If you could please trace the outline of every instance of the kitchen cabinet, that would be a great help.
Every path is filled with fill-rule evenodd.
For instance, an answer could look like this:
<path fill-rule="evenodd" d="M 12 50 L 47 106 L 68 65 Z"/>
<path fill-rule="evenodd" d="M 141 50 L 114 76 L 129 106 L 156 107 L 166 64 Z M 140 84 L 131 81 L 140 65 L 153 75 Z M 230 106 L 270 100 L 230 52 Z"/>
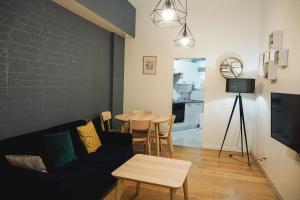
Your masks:
<path fill-rule="evenodd" d="M 184 122 L 185 108 L 185 103 L 173 103 L 172 110 L 172 114 L 174 114 L 176 116 L 175 121 L 175 123 L 182 122 Z"/>
<path fill-rule="evenodd" d="M 174 67 L 174 74 L 181 74 L 180 77 L 180 79 L 175 83 L 180 84 L 200 84 L 201 78 L 202 72 L 204 76 L 204 72 L 200 71 L 199 71 L 198 67 L 191 65 L 193 66 L 186 65 L 188 66 L 179 65 Z"/>
<path fill-rule="evenodd" d="M 185 106 L 185 114 L 184 121 L 187 126 L 198 126 L 196 125 L 200 124 L 200 113 L 202 112 L 203 108 L 203 103 L 201 102 L 197 103 L 186 103 Z"/>
<path fill-rule="evenodd" d="M 185 129 L 189 129 L 198 127 L 203 128 L 203 110 L 204 102 L 202 101 L 195 101 L 197 102 L 191 101 L 181 102 L 181 110 L 180 115 L 177 111 L 177 115 L 179 115 L 180 121 L 177 121 L 174 125 L 174 129 L 181 130 Z M 173 109 L 175 108 L 174 105 L 174 104 L 178 104 L 178 101 L 177 103 L 173 103 Z M 174 109 L 173 112 L 174 113 L 175 113 Z M 182 118 L 184 119 L 182 122 Z"/>

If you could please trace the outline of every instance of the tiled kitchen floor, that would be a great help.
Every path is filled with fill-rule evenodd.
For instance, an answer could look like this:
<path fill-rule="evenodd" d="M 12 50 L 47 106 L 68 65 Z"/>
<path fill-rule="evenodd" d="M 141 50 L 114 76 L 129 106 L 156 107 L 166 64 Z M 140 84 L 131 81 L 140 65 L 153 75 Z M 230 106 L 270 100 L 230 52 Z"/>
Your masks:
<path fill-rule="evenodd" d="M 202 139 L 202 129 L 198 128 L 193 128 L 195 129 L 190 129 L 177 131 L 173 131 L 173 143 L 174 145 L 190 147 L 194 147 L 199 148 L 201 147 Z"/>

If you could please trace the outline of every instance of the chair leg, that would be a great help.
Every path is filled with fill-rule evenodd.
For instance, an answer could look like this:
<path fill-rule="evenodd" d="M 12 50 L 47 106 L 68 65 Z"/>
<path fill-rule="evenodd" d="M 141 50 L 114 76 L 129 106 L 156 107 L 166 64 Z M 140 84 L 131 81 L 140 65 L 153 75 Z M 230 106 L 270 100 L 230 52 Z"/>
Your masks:
<path fill-rule="evenodd" d="M 147 145 L 147 149 L 148 155 L 152 156 L 151 155 L 151 145 L 149 141 L 149 140 L 146 141 Z"/>
<path fill-rule="evenodd" d="M 151 146 L 153 142 L 153 138 L 151 136 L 150 140 L 149 144 L 150 143 L 149 147 L 151 150 Z"/>
<path fill-rule="evenodd" d="M 167 143 L 169 150 L 171 159 L 172 157 L 173 159 L 173 148 L 172 150 L 173 145 L 169 136 L 167 139 Z"/>
<path fill-rule="evenodd" d="M 160 152 L 162 152 L 163 146 L 161 140 L 162 139 L 159 139 L 160 147 Z"/>
<path fill-rule="evenodd" d="M 174 153 L 174 149 L 172 136 L 169 136 L 170 144 L 171 142 L 172 153 Z"/>
<path fill-rule="evenodd" d="M 148 153 L 147 143 L 146 142 L 142 145 L 144 146 L 144 150 L 145 154 L 149 154 Z"/>

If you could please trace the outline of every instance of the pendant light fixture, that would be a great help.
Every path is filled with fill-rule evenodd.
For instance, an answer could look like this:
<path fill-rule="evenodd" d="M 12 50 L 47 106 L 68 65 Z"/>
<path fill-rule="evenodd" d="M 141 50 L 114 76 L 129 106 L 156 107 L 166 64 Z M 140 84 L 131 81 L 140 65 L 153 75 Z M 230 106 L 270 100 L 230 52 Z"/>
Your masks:
<path fill-rule="evenodd" d="M 176 47 L 194 47 L 196 42 L 188 26 L 186 20 L 183 26 L 178 34 L 176 39 L 174 40 L 175 46 Z M 187 0 L 186 1 L 186 14 L 187 12 Z M 187 21 L 187 16 L 186 19 Z"/>
<path fill-rule="evenodd" d="M 180 0 L 160 0 L 150 15 L 151 18 L 153 23 L 160 27 L 170 27 L 168 28 L 174 27 L 178 27 L 184 24 L 187 15 L 186 10 L 182 4 Z"/>
<path fill-rule="evenodd" d="M 184 47 L 186 46 L 190 47 L 194 47 L 196 42 L 188 26 L 187 27 L 187 23 L 184 23 L 184 24 L 182 28 L 178 34 L 177 38 L 174 40 L 175 46 L 176 47 Z"/>

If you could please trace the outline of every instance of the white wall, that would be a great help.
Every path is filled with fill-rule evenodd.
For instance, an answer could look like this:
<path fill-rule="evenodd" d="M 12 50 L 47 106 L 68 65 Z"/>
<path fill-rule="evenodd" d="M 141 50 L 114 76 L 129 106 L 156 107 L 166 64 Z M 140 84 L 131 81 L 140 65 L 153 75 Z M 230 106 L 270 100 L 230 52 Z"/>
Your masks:
<path fill-rule="evenodd" d="M 271 32 L 275 30 L 284 30 L 283 47 L 290 49 L 289 60 L 289 66 L 284 69 L 279 69 L 277 82 L 273 83 L 267 80 L 262 80 L 261 85 L 261 92 L 257 93 L 256 104 L 256 130 L 255 141 L 253 144 L 253 151 L 256 157 L 267 157 L 267 161 L 262 162 L 262 166 L 270 178 L 281 195 L 284 200 L 300 200 L 300 161 L 295 152 L 270 137 L 271 133 L 270 104 L 270 92 L 279 92 L 300 94 L 300 35 L 300 0 L 263 0 L 262 3 L 261 28 L 261 52 L 267 49 L 268 35 Z"/>
<path fill-rule="evenodd" d="M 222 59 L 227 56 L 237 56 L 243 60 L 245 68 L 245 76 L 252 76 L 257 73 L 259 49 L 258 40 L 259 42 L 260 8 L 261 5 L 260 0 L 253 0 L 249 1 L 241 0 L 189 0 L 189 16 L 188 23 L 196 39 L 197 43 L 195 48 L 174 48 L 173 41 L 180 29 L 165 29 L 156 27 L 151 21 L 149 15 L 158 0 L 130 0 L 137 9 L 136 24 L 136 39 L 126 39 L 125 56 L 125 78 L 124 111 L 128 111 L 139 108 L 145 108 L 150 109 L 157 113 L 166 114 L 170 114 L 172 107 L 173 64 L 174 58 L 207 58 L 205 90 L 204 127 L 203 147 L 214 148 L 219 148 L 222 140 L 234 99 L 234 94 L 225 93 L 225 79 L 219 74 L 219 65 Z M 249 142 L 251 144 L 254 120 L 253 110 L 254 106 L 254 102 L 252 96 L 245 96 L 245 113 Z M 154 55 L 158 56 L 158 67 L 156 76 L 148 75 L 142 75 L 142 62 L 143 56 Z M 239 128 L 237 116 L 234 119 L 228 138 L 225 145 L 228 150 L 235 146 Z"/>

